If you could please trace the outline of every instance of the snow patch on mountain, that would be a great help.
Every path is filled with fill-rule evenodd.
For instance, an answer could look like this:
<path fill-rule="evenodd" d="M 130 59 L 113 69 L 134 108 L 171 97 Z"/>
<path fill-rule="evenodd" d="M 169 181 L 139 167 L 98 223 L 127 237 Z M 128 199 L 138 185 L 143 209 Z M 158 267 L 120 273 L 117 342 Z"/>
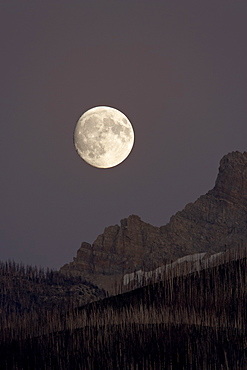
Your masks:
<path fill-rule="evenodd" d="M 133 282 L 139 284 L 143 284 L 151 279 L 157 280 L 165 274 L 171 273 L 175 276 L 183 275 L 194 272 L 199 271 L 208 267 L 211 267 L 217 264 L 218 258 L 225 252 L 221 252 L 211 255 L 210 255 L 205 252 L 201 253 L 196 253 L 191 255 L 187 255 L 178 259 L 171 263 L 161 266 L 154 270 L 150 271 L 139 270 L 128 274 L 125 274 L 123 278 L 123 283 L 125 286 Z"/>

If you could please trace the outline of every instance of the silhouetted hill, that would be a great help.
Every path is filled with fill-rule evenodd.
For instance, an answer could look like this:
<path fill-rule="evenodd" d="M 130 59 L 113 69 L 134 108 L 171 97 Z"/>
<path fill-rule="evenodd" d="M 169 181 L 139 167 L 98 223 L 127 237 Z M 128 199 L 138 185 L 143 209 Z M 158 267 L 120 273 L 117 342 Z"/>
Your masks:
<path fill-rule="evenodd" d="M 203 369 L 246 369 L 247 360 L 246 313 L 246 293 L 247 273 L 246 248 L 238 248 L 235 260 L 227 260 L 222 264 L 183 276 L 174 276 L 167 274 L 159 282 L 119 295 L 107 298 L 70 311 L 63 318 L 59 316 L 53 317 L 57 327 L 64 328 L 56 331 L 51 330 L 41 336 L 31 336 L 26 333 L 26 337 L 22 337 L 12 332 L 12 337 L 4 338 L 1 343 L 2 352 L 1 361 L 1 369 L 81 369 L 182 369 Z M 52 330 L 55 323 L 51 321 L 47 324 Z"/>
<path fill-rule="evenodd" d="M 13 262 L 1 263 L 0 264 L 0 338 L 12 336 L 12 333 L 21 338 L 27 335 L 37 335 L 41 333 L 45 333 L 50 330 L 50 322 L 54 322 L 54 328 L 57 328 L 56 323 L 57 319 L 53 320 L 56 316 L 63 320 L 69 310 L 92 301 L 104 298 L 106 294 L 103 290 L 79 277 L 66 277 L 58 272 L 51 270 L 45 270 L 37 267 L 27 266 Z"/>

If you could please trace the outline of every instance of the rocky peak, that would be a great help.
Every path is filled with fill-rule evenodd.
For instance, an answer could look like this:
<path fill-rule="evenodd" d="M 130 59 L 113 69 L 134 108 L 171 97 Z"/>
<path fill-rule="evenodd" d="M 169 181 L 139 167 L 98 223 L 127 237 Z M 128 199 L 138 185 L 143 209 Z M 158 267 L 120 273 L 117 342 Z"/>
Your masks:
<path fill-rule="evenodd" d="M 220 162 L 219 172 L 216 181 L 215 186 L 212 192 L 214 196 L 229 200 L 230 201 L 238 200 L 241 198 L 246 207 L 247 205 L 247 152 L 241 153 L 237 151 L 228 154 L 223 157 Z"/>
<path fill-rule="evenodd" d="M 155 227 L 142 221 L 140 217 L 133 215 L 121 220 L 119 225 L 110 226 L 105 228 L 104 233 L 98 236 L 93 244 L 82 243 L 73 262 L 62 267 L 61 271 L 77 275 L 81 275 L 104 289 L 109 289 L 109 282 L 113 283 L 117 278 L 120 282 L 122 275 L 139 269 L 152 270 L 164 264 L 190 254 L 206 252 L 210 254 L 224 251 L 241 245 L 247 241 L 247 153 L 233 152 L 223 157 L 220 163 L 219 171 L 214 188 L 193 203 L 189 203 L 184 209 L 172 216 L 168 224 L 160 227 Z"/>

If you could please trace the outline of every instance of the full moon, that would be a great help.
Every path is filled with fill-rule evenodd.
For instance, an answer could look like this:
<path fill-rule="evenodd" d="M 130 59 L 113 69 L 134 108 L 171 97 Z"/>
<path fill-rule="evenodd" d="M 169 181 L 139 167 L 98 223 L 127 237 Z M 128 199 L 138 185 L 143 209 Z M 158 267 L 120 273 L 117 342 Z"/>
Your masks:
<path fill-rule="evenodd" d="M 80 117 L 76 125 L 74 133 L 74 144 L 79 156 L 89 164 L 98 168 L 108 168 L 116 166 L 125 160 L 131 151 L 134 143 L 134 132 L 131 124 L 128 118 L 120 111 L 114 108 L 106 106 L 99 106 L 88 110 Z"/>

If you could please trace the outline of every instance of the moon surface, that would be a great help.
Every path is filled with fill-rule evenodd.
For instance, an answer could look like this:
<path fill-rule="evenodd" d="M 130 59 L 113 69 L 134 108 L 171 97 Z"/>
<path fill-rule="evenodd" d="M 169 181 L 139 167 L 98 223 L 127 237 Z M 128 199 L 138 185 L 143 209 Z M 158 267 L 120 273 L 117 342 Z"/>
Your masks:
<path fill-rule="evenodd" d="M 134 132 L 131 124 L 128 118 L 120 111 L 114 108 L 106 106 L 99 106 L 88 110 L 81 116 L 76 125 L 74 133 L 74 144 L 79 156 L 89 164 L 98 168 L 108 168 L 116 166 L 126 159 L 132 149 L 134 142 Z"/>

